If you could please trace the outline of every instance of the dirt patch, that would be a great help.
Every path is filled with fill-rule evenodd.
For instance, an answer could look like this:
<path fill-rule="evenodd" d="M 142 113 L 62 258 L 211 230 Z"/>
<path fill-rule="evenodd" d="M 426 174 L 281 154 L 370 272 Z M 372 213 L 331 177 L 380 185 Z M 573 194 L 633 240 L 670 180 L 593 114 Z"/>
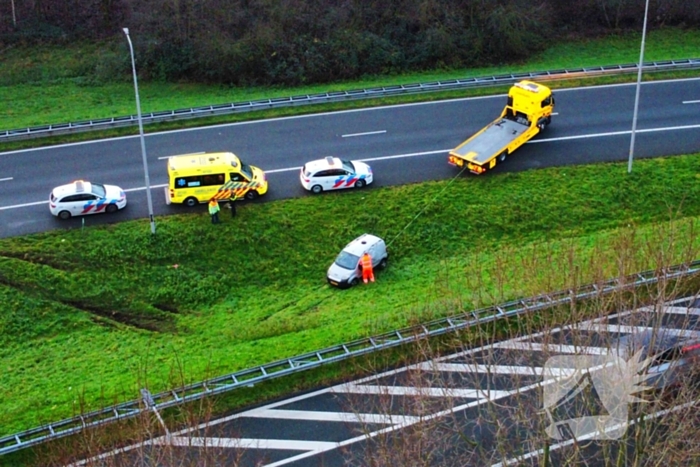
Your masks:
<path fill-rule="evenodd" d="M 162 311 L 174 314 L 179 314 L 179 310 L 173 305 L 165 303 L 157 303 L 153 304 L 154 309 L 155 308 Z"/>
<path fill-rule="evenodd" d="M 28 253 L 10 252 L 0 252 L 0 256 L 1 256 L 18 260 L 33 264 L 42 265 L 50 267 L 54 269 L 65 271 L 70 271 L 71 269 L 64 264 L 62 264 L 50 258 L 39 257 Z"/>
<path fill-rule="evenodd" d="M 136 314 L 132 311 L 107 309 L 79 301 L 62 301 L 64 304 L 88 313 L 129 326 L 153 332 L 172 332 L 175 328 L 174 323 L 168 315 L 159 314 L 152 316 L 147 316 Z"/>

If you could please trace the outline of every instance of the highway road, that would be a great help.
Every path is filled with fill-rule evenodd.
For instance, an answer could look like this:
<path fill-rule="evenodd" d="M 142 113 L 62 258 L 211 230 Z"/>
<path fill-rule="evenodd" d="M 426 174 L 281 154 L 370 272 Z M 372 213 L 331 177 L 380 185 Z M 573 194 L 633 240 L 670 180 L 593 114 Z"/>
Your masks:
<path fill-rule="evenodd" d="M 604 459 L 617 459 L 616 450 L 626 445 L 613 438 L 600 440 L 620 425 L 624 434 L 625 423 L 605 424 L 601 418 L 594 428 L 577 432 L 575 444 L 570 418 L 610 413 L 609 407 L 597 406 L 579 395 L 601 388 L 587 379 L 578 380 L 579 397 L 575 392 L 551 410 L 551 420 L 543 412 L 543 392 L 582 368 L 589 374 L 610 368 L 608 357 L 620 337 L 656 329 L 659 335 L 686 335 L 694 339 L 700 337 L 700 301 L 696 298 L 674 300 L 656 308 L 646 307 L 467 350 L 387 372 L 284 399 L 136 445 L 69 466 L 102 466 L 191 465 L 224 465 L 280 467 L 326 467 L 350 465 L 421 465 L 497 467 L 542 465 L 542 446 L 549 439 L 552 465 L 606 466 Z M 666 413 L 657 408 L 646 412 L 658 421 L 688 429 L 697 423 L 691 400 L 683 398 Z M 644 465 L 655 465 L 663 456 L 661 433 L 642 438 L 647 448 Z M 584 367 L 571 367 L 571 363 L 549 366 L 550 358 L 564 355 L 588 358 Z M 545 429 L 550 422 L 560 422 L 557 439 L 550 438 Z M 587 393 L 599 401 L 602 393 Z"/>
<path fill-rule="evenodd" d="M 310 195 L 299 186 L 298 170 L 306 161 L 330 155 L 369 161 L 374 169 L 376 182 L 369 189 L 383 186 L 449 178 L 455 175 L 455 169 L 446 163 L 447 152 L 495 118 L 505 104 L 505 95 L 391 106 L 267 120 L 148 134 L 146 144 L 155 212 L 157 216 L 189 211 L 184 206 L 166 206 L 163 189 L 167 180 L 165 159 L 171 155 L 208 151 L 232 151 L 249 163 L 263 168 L 269 173 L 270 191 L 261 201 Z M 48 195 L 53 187 L 79 179 L 119 185 L 126 189 L 129 204 L 125 210 L 114 215 L 86 216 L 85 226 L 148 217 L 139 137 L 134 136 L 0 153 L 0 237 L 5 237 L 79 226 L 80 218 L 62 222 L 49 214 Z M 493 173 L 526 170 L 552 166 L 626 160 L 628 156 L 635 88 L 633 84 L 625 84 L 561 90 L 556 92 L 556 115 L 547 131 L 520 149 Z M 693 79 L 645 83 L 642 87 L 635 158 L 700 152 L 700 81 Z"/>

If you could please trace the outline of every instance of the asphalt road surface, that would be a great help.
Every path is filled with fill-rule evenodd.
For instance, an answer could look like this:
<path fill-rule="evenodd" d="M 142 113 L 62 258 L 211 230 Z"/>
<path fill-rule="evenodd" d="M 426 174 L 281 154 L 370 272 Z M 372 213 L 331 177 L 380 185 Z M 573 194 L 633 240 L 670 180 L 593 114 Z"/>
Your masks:
<path fill-rule="evenodd" d="M 167 182 L 166 157 L 173 155 L 198 152 L 232 151 L 244 160 L 267 171 L 270 185 L 270 191 L 261 201 L 310 195 L 298 183 L 298 170 L 305 162 L 330 155 L 369 161 L 375 172 L 375 183 L 368 188 L 450 178 L 455 175 L 455 169 L 446 163 L 447 152 L 494 119 L 505 105 L 505 95 L 355 110 L 174 131 L 145 135 L 155 216 L 187 212 L 187 207 L 166 205 L 163 190 Z M 113 215 L 85 216 L 85 226 L 148 217 L 142 160 L 139 138 L 136 136 L 0 153 L 0 237 L 81 226 L 81 218 L 60 221 L 49 214 L 48 196 L 53 187 L 78 179 L 118 185 L 126 190 L 129 204 L 125 210 Z M 631 84 L 556 90 L 556 114 L 550 127 L 541 135 L 521 148 L 494 172 L 523 170 L 562 165 L 624 160 L 628 157 L 635 89 Z M 643 83 L 638 118 L 635 158 L 700 152 L 700 79 Z"/>
<path fill-rule="evenodd" d="M 549 358 L 560 355 L 587 356 L 588 375 L 603 370 L 616 338 L 650 329 L 663 329 L 665 333 L 700 337 L 700 300 L 680 299 L 666 304 L 659 309 L 643 308 L 540 333 L 500 342 L 293 397 L 213 421 L 113 453 L 74 465 L 171 466 L 187 460 L 198 460 L 193 465 L 214 465 L 310 467 L 356 465 L 428 465 L 414 462 L 432 452 L 433 466 L 541 466 L 543 440 L 549 439 L 552 465 L 564 465 L 565 458 L 571 460 L 574 433 L 567 421 L 583 408 L 590 410 L 590 406 L 573 396 L 552 410 L 551 419 L 543 413 L 543 391 L 571 373 L 571 366 L 548 366 Z M 596 425 L 596 429 L 577 433 L 579 456 L 573 465 L 603 466 L 602 445 L 614 450 L 622 445 L 619 441 L 598 439 L 619 425 Z M 545 430 L 550 422 L 560 422 L 557 439 L 550 439 Z M 663 412 L 650 413 L 660 423 L 672 423 Z"/>

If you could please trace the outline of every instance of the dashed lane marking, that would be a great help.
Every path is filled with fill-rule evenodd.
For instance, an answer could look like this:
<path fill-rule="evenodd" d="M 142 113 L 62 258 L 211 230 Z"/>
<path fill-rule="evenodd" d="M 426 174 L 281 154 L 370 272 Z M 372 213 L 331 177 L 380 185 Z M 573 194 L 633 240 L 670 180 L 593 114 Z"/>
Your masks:
<path fill-rule="evenodd" d="M 380 131 L 365 132 L 361 133 L 347 134 L 341 135 L 342 138 L 356 137 L 361 136 L 366 136 L 370 135 L 383 134 L 387 133 L 387 130 L 378 130 Z"/>

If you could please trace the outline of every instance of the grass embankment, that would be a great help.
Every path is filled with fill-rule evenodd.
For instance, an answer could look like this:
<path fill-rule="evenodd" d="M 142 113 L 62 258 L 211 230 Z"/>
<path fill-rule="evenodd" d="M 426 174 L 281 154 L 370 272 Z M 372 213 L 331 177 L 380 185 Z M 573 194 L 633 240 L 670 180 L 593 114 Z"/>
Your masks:
<path fill-rule="evenodd" d="M 73 415 L 84 400 L 88 410 L 134 397 L 144 385 L 156 392 L 175 385 L 214 376 L 473 307 L 598 279 L 698 257 L 694 216 L 700 216 L 699 155 L 637 161 L 632 176 L 622 164 L 559 168 L 483 177 L 462 177 L 449 181 L 342 193 L 244 206 L 235 220 L 224 216 L 221 225 L 211 225 L 205 213 L 158 218 L 158 234 L 152 238 L 146 221 L 136 221 L 107 226 L 0 240 L 0 360 L 4 374 L 0 381 L 0 435 Z M 367 230 L 394 242 L 390 245 L 390 268 L 378 274 L 378 283 L 345 291 L 330 289 L 324 282 L 326 268 L 343 244 Z M 437 200 L 403 232 L 404 228 L 432 198 Z"/>
<path fill-rule="evenodd" d="M 106 76 L 100 65 L 106 56 L 124 52 L 118 45 L 81 44 L 75 47 L 32 49 L 10 49 L 2 52 L 3 72 L 0 78 L 0 129 L 12 129 L 52 123 L 59 123 L 135 114 L 133 84 L 127 74 L 121 82 L 112 82 L 113 77 Z M 636 63 L 639 55 L 639 33 L 583 41 L 559 42 L 526 62 L 476 69 L 440 71 L 392 76 L 369 77 L 363 80 L 325 85 L 306 86 L 297 88 L 237 88 L 180 83 L 138 82 L 143 113 L 265 98 L 421 82 L 526 71 L 597 66 L 624 63 Z M 646 43 L 645 61 L 692 58 L 698 55 L 697 45 L 700 40 L 700 30 L 663 29 L 649 32 Z M 306 108 L 285 109 L 273 112 L 265 111 L 265 116 L 314 111 L 319 111 L 321 107 L 313 105 L 313 110 Z M 257 111 L 255 116 L 248 114 L 218 118 L 212 121 L 230 121 L 260 117 Z M 435 99 L 435 94 L 401 97 L 400 101 Z M 453 97 L 473 94 L 467 90 L 443 95 Z M 377 103 L 397 102 L 396 97 L 388 100 L 376 100 Z M 194 123 L 180 121 L 178 125 L 191 125 Z M 481 89 L 475 93 L 493 92 Z M 356 102 L 345 106 L 358 106 Z M 199 119 L 193 124 L 202 124 Z"/>

